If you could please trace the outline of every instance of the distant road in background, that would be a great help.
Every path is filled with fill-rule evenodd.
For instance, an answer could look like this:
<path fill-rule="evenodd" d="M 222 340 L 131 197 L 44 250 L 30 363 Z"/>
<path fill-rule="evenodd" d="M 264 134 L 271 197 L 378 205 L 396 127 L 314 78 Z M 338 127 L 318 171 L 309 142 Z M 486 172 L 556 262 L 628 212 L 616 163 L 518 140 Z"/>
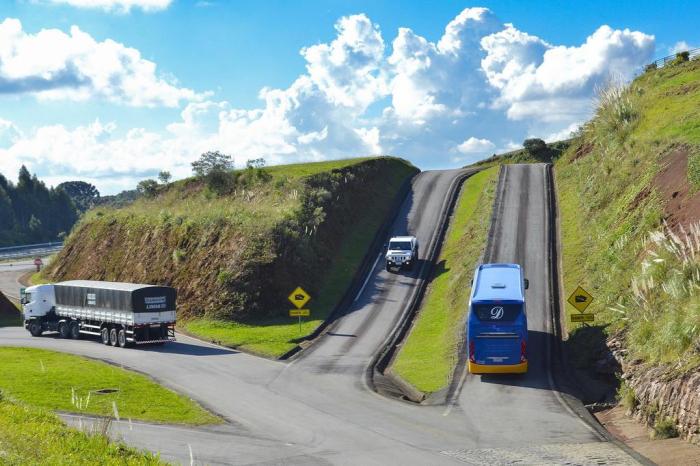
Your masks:
<path fill-rule="evenodd" d="M 23 258 L 30 257 L 43 257 L 60 251 L 63 247 L 63 242 L 51 242 L 49 243 L 44 243 L 36 244 L 5 247 L 0 248 L 0 261 Z"/>

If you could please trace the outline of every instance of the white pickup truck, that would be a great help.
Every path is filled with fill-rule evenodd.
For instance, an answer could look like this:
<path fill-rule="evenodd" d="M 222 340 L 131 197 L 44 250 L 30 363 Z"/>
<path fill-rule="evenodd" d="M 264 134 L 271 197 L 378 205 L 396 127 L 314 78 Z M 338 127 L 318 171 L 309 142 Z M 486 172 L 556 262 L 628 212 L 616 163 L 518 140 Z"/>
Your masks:
<path fill-rule="evenodd" d="M 99 336 L 105 345 L 124 347 L 134 344 L 161 344 L 175 339 L 174 329 L 176 321 L 176 290 L 172 287 L 127 283 L 76 280 L 50 284 L 33 286 L 26 289 L 21 299 L 25 328 L 35 337 L 41 336 L 44 331 L 57 331 L 60 337 L 77 339 L 84 335 Z"/>
<path fill-rule="evenodd" d="M 405 268 L 412 270 L 418 260 L 418 242 L 415 236 L 397 236 L 391 238 L 387 246 L 386 258 L 386 270 L 390 272 L 392 268 L 400 269 Z"/>

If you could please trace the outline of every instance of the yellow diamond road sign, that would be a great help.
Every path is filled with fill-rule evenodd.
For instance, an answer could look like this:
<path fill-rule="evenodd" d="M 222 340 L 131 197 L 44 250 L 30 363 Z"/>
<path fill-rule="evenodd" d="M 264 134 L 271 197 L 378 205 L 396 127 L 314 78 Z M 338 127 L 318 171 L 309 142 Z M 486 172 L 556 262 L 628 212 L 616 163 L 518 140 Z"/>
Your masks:
<path fill-rule="evenodd" d="M 307 292 L 300 287 L 297 287 L 288 297 L 289 301 L 296 307 L 300 310 L 311 298 Z"/>
<path fill-rule="evenodd" d="M 573 306 L 580 312 L 583 313 L 586 309 L 592 302 L 593 298 L 586 290 L 579 286 L 570 296 L 567 301 Z"/>

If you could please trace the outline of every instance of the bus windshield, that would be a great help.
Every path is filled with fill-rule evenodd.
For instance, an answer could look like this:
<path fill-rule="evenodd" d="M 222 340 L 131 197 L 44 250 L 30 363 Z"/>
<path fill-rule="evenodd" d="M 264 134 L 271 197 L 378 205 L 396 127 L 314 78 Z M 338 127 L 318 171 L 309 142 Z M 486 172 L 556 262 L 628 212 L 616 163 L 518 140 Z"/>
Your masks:
<path fill-rule="evenodd" d="M 478 319 L 483 322 L 511 322 L 517 319 L 522 312 L 523 308 L 523 305 L 519 303 L 513 304 L 507 304 L 490 303 L 486 304 L 473 304 L 473 310 Z"/>

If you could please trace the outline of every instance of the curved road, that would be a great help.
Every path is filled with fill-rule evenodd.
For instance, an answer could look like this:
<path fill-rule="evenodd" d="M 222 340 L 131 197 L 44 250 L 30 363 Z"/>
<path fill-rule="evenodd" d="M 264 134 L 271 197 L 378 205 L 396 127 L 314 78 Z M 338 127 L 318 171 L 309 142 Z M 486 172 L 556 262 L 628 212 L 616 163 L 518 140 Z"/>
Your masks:
<path fill-rule="evenodd" d="M 401 319 L 423 267 L 412 273 L 391 274 L 384 270 L 382 261 L 378 261 L 352 306 L 323 337 L 291 363 L 264 360 L 179 336 L 179 342 L 156 349 L 122 350 L 106 347 L 92 341 L 63 341 L 48 336 L 32 339 L 22 328 L 0 329 L 0 344 L 44 347 L 100 358 L 150 374 L 162 383 L 194 398 L 229 420 L 224 426 L 199 428 L 113 423 L 113 433 L 133 445 L 160 452 L 165 459 L 203 464 L 510 464 L 517 459 L 526 464 L 631 464 L 634 459 L 602 438 L 563 402 L 563 395 L 552 390 L 548 358 L 552 306 L 548 288 L 548 228 L 545 165 L 507 166 L 502 177 L 489 260 L 520 261 L 532 285 L 527 296 L 531 331 L 531 372 L 521 378 L 465 376 L 460 392 L 449 406 L 420 406 L 385 398 L 371 391 L 364 380 L 369 362 Z M 430 171 L 417 176 L 393 226 L 392 234 L 416 234 L 424 252 L 434 238 L 450 187 L 464 171 Z"/>

